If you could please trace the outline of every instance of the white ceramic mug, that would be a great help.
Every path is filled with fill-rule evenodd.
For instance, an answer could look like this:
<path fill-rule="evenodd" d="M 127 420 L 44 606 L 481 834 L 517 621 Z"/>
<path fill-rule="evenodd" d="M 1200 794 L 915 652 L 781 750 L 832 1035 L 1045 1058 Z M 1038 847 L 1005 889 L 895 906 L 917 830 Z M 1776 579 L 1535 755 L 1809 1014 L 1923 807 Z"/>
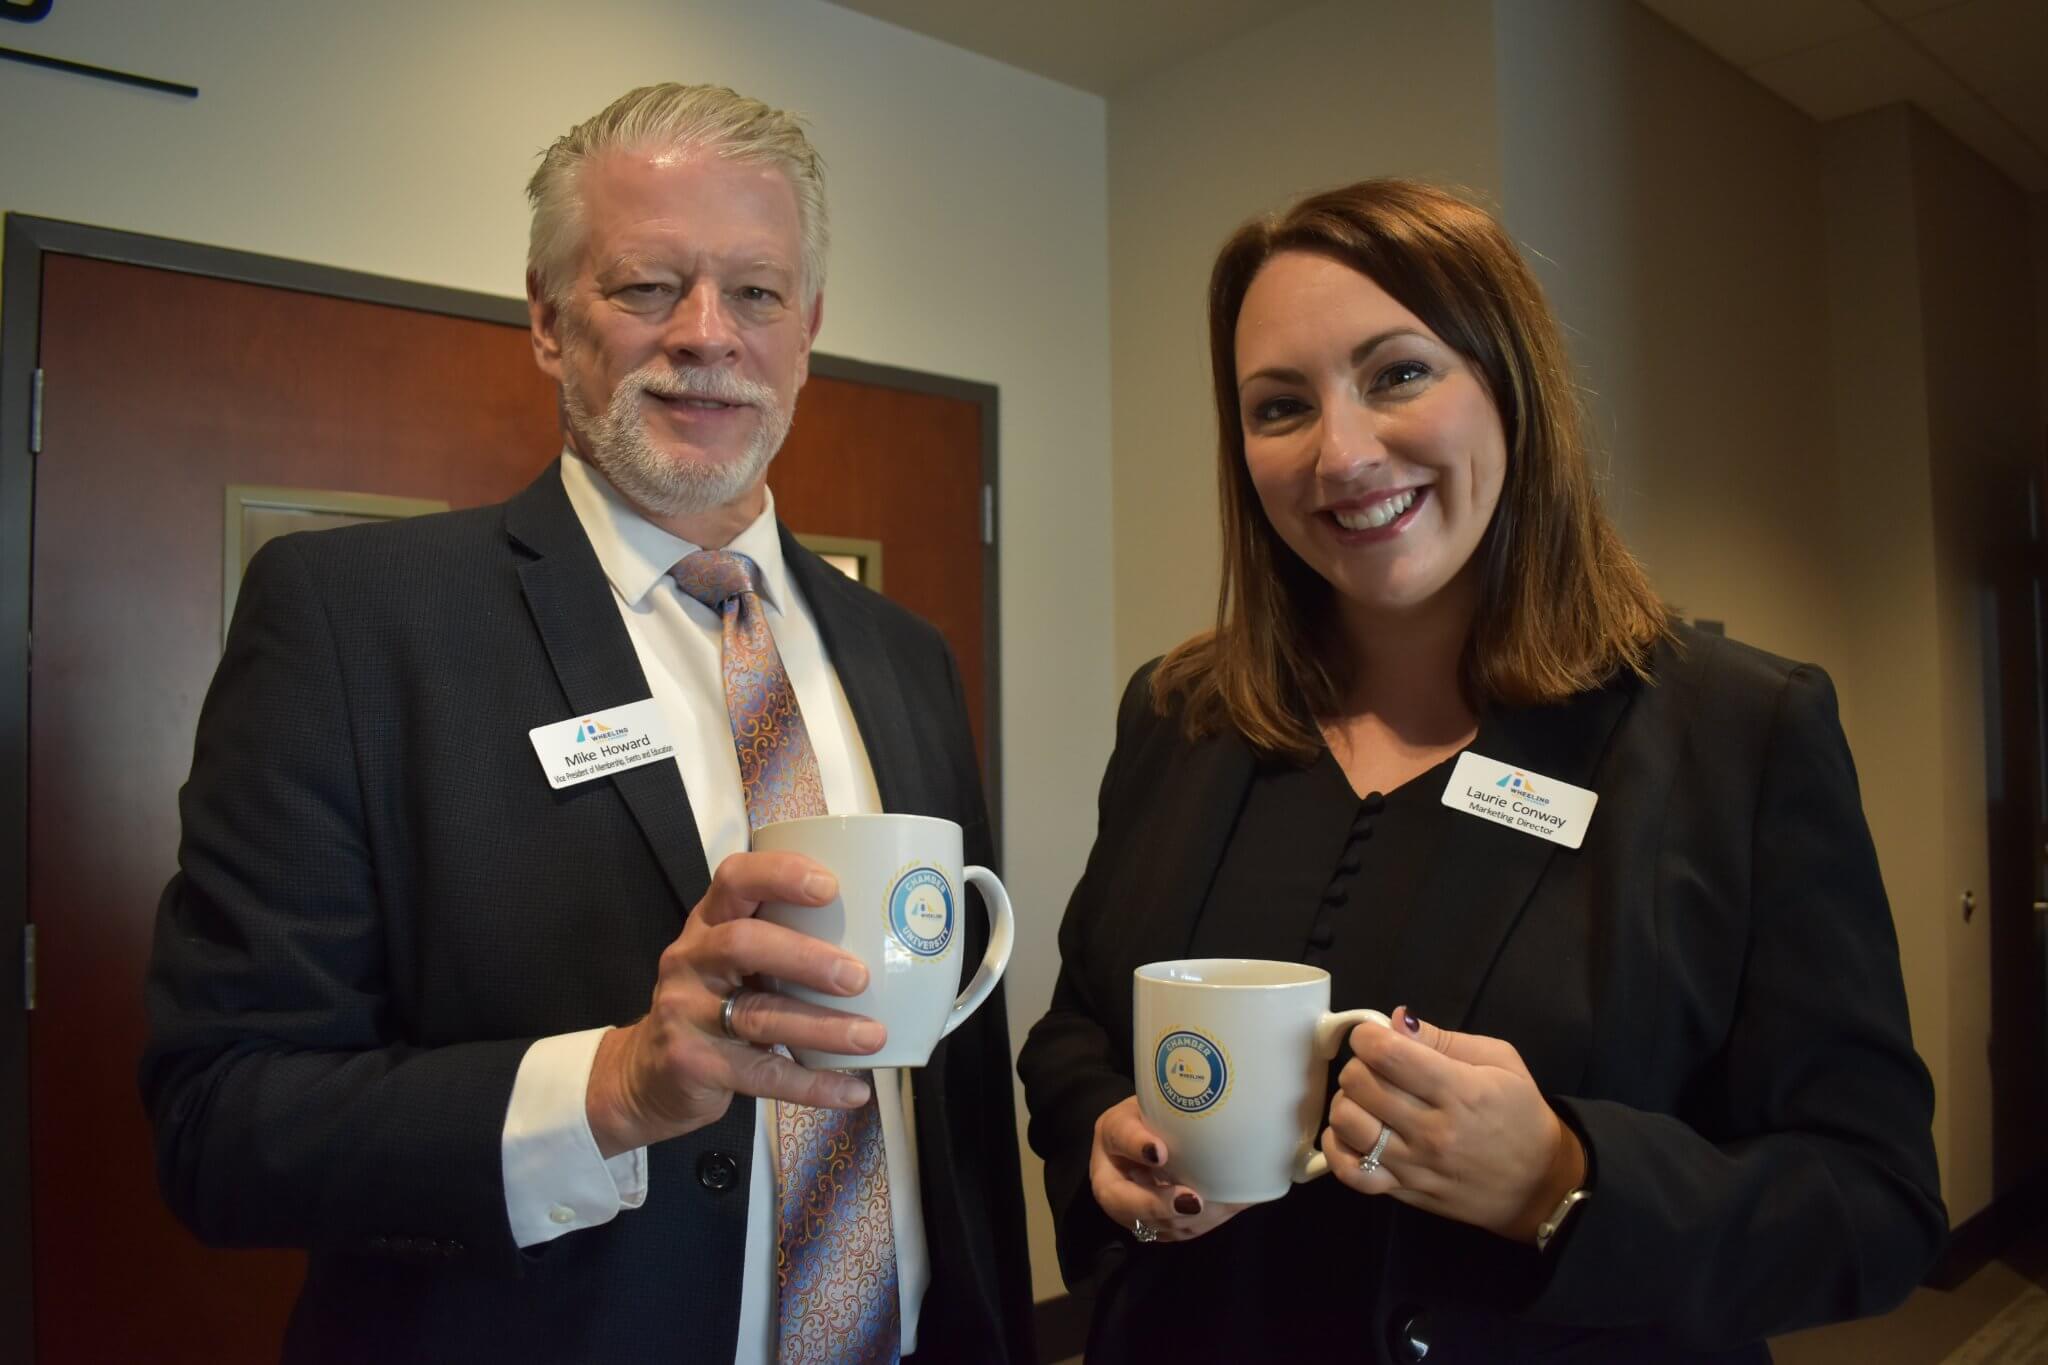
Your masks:
<path fill-rule="evenodd" d="M 1211 1202 L 1252 1203 L 1278 1199 L 1294 1184 L 1324 1175 L 1328 1165 L 1316 1142 L 1325 1121 L 1326 1069 L 1352 1028 L 1364 1021 L 1389 1026 L 1388 1016 L 1371 1008 L 1330 1013 L 1330 976 L 1323 969 L 1296 963 L 1247 959 L 1195 959 L 1150 963 L 1134 972 L 1134 1073 L 1141 1117 L 1168 1144 L 1167 1168 Z"/>
<path fill-rule="evenodd" d="M 787 982 L 771 981 L 772 989 L 816 1005 L 875 1018 L 885 1026 L 888 1038 L 880 1052 L 864 1055 L 792 1049 L 795 1058 L 807 1067 L 844 1070 L 925 1066 L 938 1041 L 958 1027 L 987 999 L 1007 967 L 1014 941 L 1013 911 L 1004 887 L 988 868 L 963 865 L 963 833 L 958 823 L 903 813 L 814 817 L 764 825 L 753 832 L 754 850 L 799 853 L 821 863 L 839 880 L 839 897 L 818 908 L 767 901 L 757 916 L 831 942 L 864 962 L 871 974 L 866 990 L 852 997 L 830 995 Z M 989 947 L 965 990 L 959 990 L 965 885 L 978 887 L 990 919 Z"/>

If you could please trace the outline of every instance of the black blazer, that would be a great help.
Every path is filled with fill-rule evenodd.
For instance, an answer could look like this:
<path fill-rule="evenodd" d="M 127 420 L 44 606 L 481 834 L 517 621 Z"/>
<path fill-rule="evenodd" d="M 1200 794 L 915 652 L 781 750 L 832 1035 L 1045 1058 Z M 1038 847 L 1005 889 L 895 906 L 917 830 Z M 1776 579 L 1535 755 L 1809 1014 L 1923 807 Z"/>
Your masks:
<path fill-rule="evenodd" d="M 251 562 L 225 652 L 203 710 L 182 810 L 181 870 L 163 894 L 147 995 L 152 1032 L 141 1070 L 166 1201 L 208 1243 L 309 1248 L 310 1270 L 286 1343 L 290 1361 L 662 1361 L 731 1359 L 736 1333 L 756 1106 L 741 1100 L 716 1124 L 651 1148 L 646 1206 L 523 1253 L 511 1241 L 501 1171 L 501 1126 L 520 1059 L 536 1037 L 636 1019 L 648 1006 L 659 956 L 709 885 L 709 870 L 676 768 L 657 763 L 557 791 L 542 780 L 528 730 L 650 694 L 602 572 L 552 465 L 524 492 L 503 506 L 276 540 Z M 942 1045 L 915 1081 L 920 1183 L 934 1278 L 920 1314 L 920 1359 L 1031 1362 L 1030 1305 L 1004 1004 L 996 995 Z M 849 698 L 887 810 L 944 816 L 964 825 L 968 861 L 991 862 L 990 833 L 958 673 L 937 630 L 827 567 L 783 531 L 783 550 Z"/>
<path fill-rule="evenodd" d="M 1234 733 L 1193 743 L 1150 706 L 1147 668 L 1130 684 L 1101 793 L 1100 834 L 1060 932 L 1063 965 L 1051 1011 L 1032 1031 L 1019 1061 L 1069 1282 L 1095 1280 L 1106 1295 L 1093 1362 L 1137 1357 L 1165 1338 L 1187 1359 L 1417 1359 L 1404 1338 L 1425 1338 L 1429 1361 L 1767 1359 L 1759 1339 L 1793 1327 L 1882 1310 L 1904 1297 L 1936 1255 L 1946 1232 L 1931 1138 L 1932 1085 L 1911 1044 L 1893 926 L 1827 677 L 1720 638 L 1689 632 L 1654 659 L 1654 686 L 1626 677 L 1560 706 L 1488 712 L 1471 749 L 1488 757 L 1598 791 L 1600 802 L 1577 852 L 1437 806 L 1405 931 L 1392 941 L 1348 934 L 1335 951 L 1389 954 L 1398 999 L 1334 1001 L 1335 1007 L 1409 1005 L 1434 1024 L 1508 1039 L 1589 1149 L 1594 1194 L 1552 1255 L 1321 1180 L 1186 1244 L 1139 1247 L 1095 1206 L 1086 1176 L 1093 1121 L 1131 1092 L 1132 968 L 1183 954 L 1253 773 L 1253 754 Z M 1298 954 L 1313 906 L 1261 908 L 1275 958 Z"/>

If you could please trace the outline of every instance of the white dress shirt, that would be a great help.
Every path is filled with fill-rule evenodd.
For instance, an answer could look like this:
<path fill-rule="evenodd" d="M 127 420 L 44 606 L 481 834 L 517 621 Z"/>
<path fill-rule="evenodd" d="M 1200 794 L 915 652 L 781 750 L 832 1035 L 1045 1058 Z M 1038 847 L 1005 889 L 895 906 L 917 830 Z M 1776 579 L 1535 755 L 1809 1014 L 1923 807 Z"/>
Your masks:
<path fill-rule="evenodd" d="M 651 692 L 677 748 L 677 762 L 709 868 L 749 847 L 750 831 L 721 679 L 722 621 L 716 613 L 677 589 L 667 573 L 676 562 L 699 548 L 649 523 L 594 469 L 566 450 L 560 463 L 565 490 L 604 571 Z M 584 1096 L 602 1028 L 538 1040 L 521 1060 L 503 1130 L 502 1157 L 508 1215 L 516 1244 L 526 1248 L 609 1220 L 644 1203 L 648 1178 L 645 1148 L 604 1160 L 588 1125 Z M 878 788 L 851 709 L 807 604 L 785 571 L 771 497 L 761 516 L 725 548 L 748 556 L 760 567 L 762 605 L 813 743 L 829 813 L 848 814 L 880 811 Z M 872 1073 L 883 1134 L 899 1280 L 903 1354 L 915 1351 L 918 1312 L 930 1278 L 918 1183 L 909 1073 L 885 1068 Z M 770 1365 L 775 1361 L 777 1209 L 773 1103 L 758 1100 L 736 1362 Z"/>

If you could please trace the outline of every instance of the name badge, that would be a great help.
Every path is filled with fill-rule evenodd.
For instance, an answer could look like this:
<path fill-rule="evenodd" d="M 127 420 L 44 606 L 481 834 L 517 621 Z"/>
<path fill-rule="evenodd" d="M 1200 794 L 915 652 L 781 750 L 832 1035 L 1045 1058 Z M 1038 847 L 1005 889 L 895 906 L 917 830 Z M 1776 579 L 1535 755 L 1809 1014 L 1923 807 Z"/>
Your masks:
<path fill-rule="evenodd" d="M 616 773 L 648 763 L 673 758 L 676 749 L 664 726 L 655 701 L 651 698 L 531 729 L 529 737 L 551 786 L 557 789 Z"/>
<path fill-rule="evenodd" d="M 1573 849 L 1579 848 L 1599 796 L 1596 792 L 1516 768 L 1467 750 L 1460 757 L 1442 797 L 1443 805 Z"/>

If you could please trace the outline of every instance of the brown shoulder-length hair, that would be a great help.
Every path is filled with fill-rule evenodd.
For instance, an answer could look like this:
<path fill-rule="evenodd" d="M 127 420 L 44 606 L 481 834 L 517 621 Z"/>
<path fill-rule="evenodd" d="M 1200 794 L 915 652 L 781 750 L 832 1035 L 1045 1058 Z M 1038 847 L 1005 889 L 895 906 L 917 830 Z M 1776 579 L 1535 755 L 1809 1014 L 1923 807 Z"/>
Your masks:
<path fill-rule="evenodd" d="M 1461 665 L 1461 683 L 1473 708 L 1554 702 L 1599 685 L 1624 668 L 1646 677 L 1650 653 L 1671 631 L 1668 613 L 1600 507 L 1586 452 L 1583 417 L 1557 324 L 1529 267 L 1488 213 L 1440 189 L 1410 180 L 1374 179 L 1310 196 L 1284 212 L 1248 222 L 1224 245 L 1212 273 L 1209 294 L 1210 343 L 1217 422 L 1223 565 L 1216 626 L 1169 652 L 1152 677 L 1153 702 L 1165 713 L 1178 700 L 1191 737 L 1234 727 L 1258 750 L 1307 760 L 1323 746 L 1316 719 L 1336 713 L 1350 683 L 1348 662 L 1333 636 L 1332 589 L 1284 544 L 1264 514 L 1247 467 L 1234 344 L 1241 306 L 1255 275 L 1278 253 L 1298 251 L 1321 254 L 1365 274 L 1475 367 L 1496 405 L 1506 439 L 1505 474 L 1497 508 L 1477 551 L 1483 569 L 1480 601 Z"/>

